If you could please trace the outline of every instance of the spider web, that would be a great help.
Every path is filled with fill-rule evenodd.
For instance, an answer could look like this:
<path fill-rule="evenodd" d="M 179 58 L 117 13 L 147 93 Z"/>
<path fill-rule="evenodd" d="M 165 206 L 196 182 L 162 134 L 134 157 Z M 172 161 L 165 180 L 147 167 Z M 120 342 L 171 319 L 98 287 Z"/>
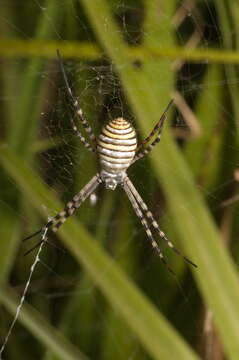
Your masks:
<path fill-rule="evenodd" d="M 198 295 L 189 274 L 185 274 L 181 260 L 164 248 L 168 260 L 180 275 L 178 286 L 161 265 L 159 260 L 153 255 L 143 230 L 128 206 L 126 197 L 118 190 L 110 194 L 101 187 L 93 197 L 85 202 L 76 215 L 88 230 L 98 239 L 152 300 L 167 316 L 189 341 L 195 344 L 200 327 L 196 310 Z M 118 318 L 108 307 L 88 277 L 75 261 L 68 251 L 64 254 L 53 247 L 45 246 L 41 256 L 42 267 L 38 267 L 33 275 L 27 298 L 28 302 L 37 307 L 42 314 L 49 313 L 53 324 L 64 327 L 72 341 L 93 357 L 102 346 L 102 359 L 109 348 L 110 344 L 120 357 L 121 351 L 118 341 L 116 327 L 108 325 Z M 38 74 L 45 79 L 44 95 L 39 118 L 41 125 L 39 132 L 39 150 L 36 157 L 35 167 L 41 178 L 48 184 L 61 200 L 65 203 L 87 182 L 97 169 L 97 161 L 80 143 L 75 137 L 69 121 L 69 105 L 64 84 L 61 79 L 57 62 L 52 62 Z M 126 98 L 119 79 L 108 57 L 97 61 L 65 61 L 65 68 L 74 94 L 78 95 L 83 109 L 95 132 L 99 133 L 100 129 L 105 122 L 118 116 L 126 117 L 138 129 L 133 112 Z M 237 77 L 213 81 L 210 77 L 205 81 L 209 67 L 207 63 L 191 64 L 178 60 L 171 63 L 177 75 L 177 81 L 175 93 L 175 108 L 172 123 L 172 129 L 182 149 L 186 149 L 188 141 L 200 135 L 200 120 L 194 110 L 201 93 L 209 90 L 222 89 L 227 85 L 237 84 Z M 223 47 L 222 40 L 215 9 L 212 2 L 178 1 L 177 10 L 172 20 L 178 45 L 194 47 L 201 45 L 205 48 L 211 46 Z M 166 210 L 163 196 L 157 183 L 153 176 L 149 161 L 147 158 L 128 172 L 131 178 L 169 237 L 177 243 L 178 239 Z M 238 180 L 236 155 L 229 160 L 225 159 L 227 168 L 231 168 L 218 184 L 213 180 L 210 187 L 207 183 L 207 173 L 202 173 L 197 185 L 210 203 L 211 208 L 216 217 L 221 217 L 220 213 L 236 195 L 236 185 Z M 139 45 L 143 38 L 151 35 L 142 31 L 141 25 L 144 20 L 144 8 L 142 2 L 133 2 L 114 1 L 114 14 L 125 40 L 131 45 Z M 210 98 L 211 102 L 208 106 L 221 108 L 221 116 L 215 124 L 215 143 L 220 126 L 224 126 L 226 134 L 222 147 L 228 147 L 228 152 L 237 154 L 236 144 L 236 131 L 232 124 L 232 114 L 227 110 L 226 103 Z M 21 255 L 37 242 L 32 240 L 21 249 L 11 276 L 12 284 L 18 284 L 17 290 L 21 293 L 24 288 L 29 270 L 35 258 L 34 252 L 25 257 Z M 92 39 L 93 35 L 78 3 L 69 0 L 69 6 L 72 18 L 78 27 L 78 34 L 73 35 L 78 39 Z M 24 234 L 29 234 L 42 224 L 36 214 L 18 210 L 10 203 L 9 207 L 24 224 Z M 8 14 L 4 19 L 6 25 L 18 35 L 28 38 L 32 36 L 33 23 L 27 30 Z M 143 351 L 132 335 L 129 358 L 138 358 Z M 39 13 L 47 11 L 44 2 L 29 0 L 27 5 Z M 66 40 L 72 35 L 61 35 L 57 22 L 48 16 L 56 37 L 60 40 Z M 17 325 L 12 334 L 13 340 L 20 337 L 26 343 L 29 337 L 26 331 L 20 336 L 20 325 Z M 81 313 L 80 320 L 85 328 L 86 332 L 76 326 L 72 309 Z M 191 336 L 191 327 L 182 328 L 182 316 L 186 314 L 195 332 Z M 2 96 L 2 101 L 12 106 L 17 99 L 16 95 L 7 99 Z M 6 332 L 8 320 L 7 314 L 2 312 L 7 325 L 2 329 L 3 339 Z M 55 216 L 54 209 L 45 208 L 46 216 Z M 31 356 L 36 357 L 35 343 L 32 339 Z M 89 309 L 89 318 L 82 316 L 83 309 Z M 95 325 L 91 335 L 87 320 Z M 8 353 L 9 359 L 14 357 L 14 352 L 9 348 Z M 205 157 L 210 159 L 210 149 L 213 149 L 213 141 Z M 32 94 L 32 101 L 38 100 L 39 94 Z M 168 294 L 161 296 L 164 288 L 168 288 Z M 21 66 L 21 60 L 13 61 L 17 66 Z M 50 240 L 59 246 L 58 239 Z M 77 339 L 78 330 L 83 340 Z M 182 313 L 181 317 L 172 313 L 174 307 L 175 314 Z M 162 88 L 164 83 L 164 74 L 162 74 Z M 92 341 L 95 342 L 91 353 Z M 148 358 L 145 353 L 141 358 Z M 16 9 L 21 5 L 15 3 Z M 8 73 L 9 78 L 15 74 Z M 140 62 L 134 65 L 140 67 Z M 9 189 L 14 186 L 11 182 Z"/>

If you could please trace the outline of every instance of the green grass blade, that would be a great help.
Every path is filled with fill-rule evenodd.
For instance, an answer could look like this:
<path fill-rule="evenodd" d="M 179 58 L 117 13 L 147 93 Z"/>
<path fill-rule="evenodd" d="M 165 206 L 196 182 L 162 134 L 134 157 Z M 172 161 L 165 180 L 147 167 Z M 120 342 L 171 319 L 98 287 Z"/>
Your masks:
<path fill-rule="evenodd" d="M 1 202 L 0 210 L 1 228 L 1 240 L 0 263 L 0 284 L 5 284 L 6 280 L 11 269 L 12 264 L 14 260 L 16 251 L 16 241 L 19 227 L 18 222 L 16 215 L 5 202 Z"/>
<path fill-rule="evenodd" d="M 99 47 L 92 43 L 88 42 L 79 42 L 69 41 L 62 43 L 61 41 L 47 40 L 32 40 L 10 39 L 0 39 L 0 49 L 2 57 L 11 58 L 16 58 L 23 57 L 27 58 L 42 57 L 50 59 L 55 58 L 56 49 L 60 49 L 62 55 L 66 58 L 72 58 L 90 60 L 96 60 L 103 57 L 104 53 Z M 220 50 L 212 48 L 205 48 L 189 49 L 178 46 L 167 46 L 162 47 L 132 46 L 126 49 L 128 57 L 132 60 L 139 60 L 146 61 L 152 59 L 181 59 L 187 61 L 198 63 L 203 62 L 225 64 L 239 64 L 239 55 L 238 51 Z"/>
<path fill-rule="evenodd" d="M 22 86 L 16 107 L 16 111 L 17 121 L 15 117 L 9 127 L 8 136 L 9 144 L 17 151 L 23 154 L 29 153 L 29 148 L 35 139 L 38 131 L 40 107 L 42 98 L 40 95 L 43 84 L 43 80 L 39 75 L 43 69 L 44 65 L 43 59 L 37 58 L 39 59 L 31 59 L 24 70 L 24 75 L 22 79 Z M 37 40 L 45 39 L 51 37 L 53 32 L 52 23 L 54 21 L 59 22 L 60 18 L 59 7 L 56 0 L 48 0 L 46 3 L 46 8 L 47 12 L 42 12 L 38 19 L 38 23 L 36 27 L 35 36 Z M 38 96 L 33 102 L 33 94 Z M 51 21 L 48 21 L 50 17 Z"/>
<path fill-rule="evenodd" d="M 227 252 L 223 247 L 217 230 L 201 196 L 195 185 L 191 174 L 179 150 L 174 143 L 168 132 L 164 131 L 163 143 L 152 153 L 152 163 L 156 175 L 161 182 L 166 195 L 172 216 L 186 250 L 199 267 L 194 273 L 202 294 L 213 312 L 218 329 L 227 354 L 232 359 L 237 359 L 239 351 L 239 340 L 238 336 L 239 330 L 239 285 L 236 270 Z M 163 110 L 158 108 L 158 99 L 160 95 L 150 91 L 150 84 L 143 71 L 135 70 L 128 58 L 119 30 L 114 22 L 105 0 L 90 2 L 82 0 L 88 16 L 97 35 L 102 45 L 107 51 L 118 71 L 130 101 L 144 134 L 149 132 Z M 107 25 L 103 27 L 104 19 L 107 19 Z"/>
<path fill-rule="evenodd" d="M 67 360 L 87 360 L 88 358 L 84 355 L 75 347 L 57 330 L 50 325 L 36 310 L 32 308 L 28 305 L 25 304 L 20 313 L 19 320 L 23 323 L 25 327 L 29 329 L 44 345 L 58 356 L 58 359 Z M 8 290 L 4 288 L 0 288 L 0 299 L 1 303 L 5 305 L 12 314 L 16 314 L 16 309 L 18 305 L 19 300 Z"/>
<path fill-rule="evenodd" d="M 87 272 L 83 272 L 80 276 L 80 279 L 74 291 L 74 295 L 67 305 L 61 318 L 60 329 L 71 339 L 77 338 L 77 343 L 84 352 L 88 354 L 92 348 L 92 331 L 95 326 L 99 294 L 91 278 Z M 104 198 L 102 207 L 99 215 L 98 224 L 108 224 L 110 221 L 110 217 L 112 210 L 112 204 L 114 197 L 112 193 L 107 192 L 107 196 Z M 106 231 L 109 226 L 104 226 L 96 228 L 96 238 L 99 243 L 104 244 L 106 237 Z M 56 356 L 49 351 L 44 358 L 44 360 L 56 360 Z M 79 329 L 78 325 L 79 323 L 83 325 Z M 81 222 L 84 222 L 81 215 L 80 217 Z M 113 312 L 112 308 L 109 310 Z"/>
<path fill-rule="evenodd" d="M 227 6 L 226 1 L 215 0 L 215 5 L 218 15 L 220 27 L 222 34 L 224 47 L 229 51 L 233 49 L 234 41 L 232 35 L 232 31 L 235 31 L 235 35 L 236 41 L 235 41 L 237 48 L 235 53 L 238 53 L 239 47 L 239 43 L 238 41 L 239 35 L 237 31 L 238 27 L 238 18 L 236 22 L 234 20 L 234 25 L 237 29 L 232 29 L 230 17 L 236 17 L 238 5 L 235 6 L 236 2 L 230 1 Z M 227 64 L 225 67 L 226 74 L 228 79 L 229 79 L 228 83 L 228 87 L 232 103 L 232 107 L 234 112 L 235 117 L 235 121 L 238 131 L 239 125 L 239 107 L 238 100 L 239 92 L 237 84 L 234 84 L 229 80 L 237 78 L 237 71 L 236 67 L 231 64 Z M 228 14 L 231 8 L 231 16 Z"/>
<path fill-rule="evenodd" d="M 20 82 L 21 86 L 17 94 L 17 101 L 13 104 L 14 112 L 8 106 L 8 111 L 6 123 L 6 141 L 10 146 L 26 156 L 32 156 L 33 152 L 31 146 L 35 139 L 38 131 L 39 121 L 39 107 L 42 100 L 39 93 L 36 101 L 33 101 L 33 95 L 35 91 L 40 91 L 43 81 L 39 75 L 43 65 L 42 59 L 35 59 L 28 62 L 28 66 L 22 72 L 22 67 L 14 67 L 14 75 L 15 81 Z M 8 222 L 12 224 L 9 229 L 12 233 L 6 246 L 1 250 L 1 254 L 6 253 L 11 253 L 11 256 L 6 257 L 5 261 L 1 262 L 1 275 L 2 281 L 5 281 L 11 268 L 11 265 L 14 260 L 15 250 L 19 239 L 20 233 L 20 226 L 15 213 L 11 219 L 9 211 L 9 217 Z M 38 24 L 36 27 L 35 36 L 39 39 L 48 38 L 52 32 L 52 21 L 59 21 L 59 8 L 56 0 L 48 0 L 46 3 L 47 16 L 43 11 L 38 19 Z M 12 84 L 6 84 L 6 94 L 10 97 L 16 98 L 15 89 Z M 17 205 L 19 199 L 11 191 L 11 196 L 7 196 L 7 201 L 12 204 L 12 198 Z M 8 179 L 5 179 L 3 175 L 1 178 L 1 187 L 8 183 Z M 5 212 L 5 221 L 6 219 L 5 205 L 3 203 L 0 207 L 0 212 Z M 18 78 L 15 77 L 18 69 Z M 2 278 L 5 274 L 5 279 Z M 51 21 L 48 20 L 50 16 Z"/>
<path fill-rule="evenodd" d="M 212 164 L 213 169 L 209 169 L 213 175 L 217 174 L 216 168 L 220 155 L 213 153 L 213 157 L 208 158 L 210 144 L 213 137 L 217 136 L 217 129 L 220 115 L 223 110 L 222 101 L 222 87 L 219 86 L 222 76 L 222 68 L 218 66 L 214 65 L 207 69 L 207 71 L 204 77 L 203 84 L 204 91 L 202 91 L 197 100 L 195 107 L 195 113 L 197 118 L 200 123 L 200 127 L 201 131 L 199 135 L 196 139 L 194 138 L 188 140 L 185 149 L 185 154 L 191 170 L 196 178 L 203 175 L 202 172 L 206 165 L 208 170 L 208 162 Z M 210 176 L 206 176 L 208 182 Z"/>

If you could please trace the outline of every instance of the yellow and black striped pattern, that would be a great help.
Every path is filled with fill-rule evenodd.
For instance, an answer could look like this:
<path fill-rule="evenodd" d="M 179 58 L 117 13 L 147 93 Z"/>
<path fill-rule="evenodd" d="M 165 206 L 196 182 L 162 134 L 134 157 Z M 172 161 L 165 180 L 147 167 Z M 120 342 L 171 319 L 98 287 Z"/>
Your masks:
<path fill-rule="evenodd" d="M 137 147 L 137 142 L 136 135 L 135 131 L 129 122 L 122 118 L 118 118 L 111 121 L 103 127 L 102 131 L 98 139 L 97 148 L 102 169 L 110 173 L 119 173 L 126 170 L 130 165 L 132 161 L 135 156 L 135 152 Z"/>

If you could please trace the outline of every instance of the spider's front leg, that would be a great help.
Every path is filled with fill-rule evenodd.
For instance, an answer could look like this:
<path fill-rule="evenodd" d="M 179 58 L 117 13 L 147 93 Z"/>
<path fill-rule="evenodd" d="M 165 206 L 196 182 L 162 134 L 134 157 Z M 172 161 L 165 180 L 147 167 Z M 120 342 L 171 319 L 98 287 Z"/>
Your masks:
<path fill-rule="evenodd" d="M 138 145 L 136 154 L 131 164 L 147 155 L 148 153 L 152 151 L 153 147 L 158 143 L 160 142 L 161 138 L 161 134 L 164 122 L 167 116 L 167 114 L 173 103 L 173 100 L 171 100 L 164 111 L 159 120 L 151 132 L 148 137 L 147 137 Z M 140 149 L 143 147 L 147 144 L 148 144 L 151 139 L 155 134 L 157 134 L 156 138 L 152 141 L 153 142 L 145 147 L 146 148 Z"/>
<path fill-rule="evenodd" d="M 72 107 L 74 111 L 74 115 L 72 115 L 70 119 L 72 127 L 76 135 L 87 149 L 93 151 L 91 152 L 96 152 L 96 137 L 93 131 L 93 130 L 88 122 L 85 117 L 83 111 L 80 106 L 78 99 L 74 96 L 70 86 L 69 83 L 64 67 L 62 58 L 60 54 L 59 50 L 57 50 L 57 55 L 63 77 L 65 83 L 68 96 L 71 103 L 71 107 Z M 93 144 L 90 144 L 85 138 L 82 134 L 77 127 L 74 118 L 78 117 L 84 129 L 89 136 Z"/>

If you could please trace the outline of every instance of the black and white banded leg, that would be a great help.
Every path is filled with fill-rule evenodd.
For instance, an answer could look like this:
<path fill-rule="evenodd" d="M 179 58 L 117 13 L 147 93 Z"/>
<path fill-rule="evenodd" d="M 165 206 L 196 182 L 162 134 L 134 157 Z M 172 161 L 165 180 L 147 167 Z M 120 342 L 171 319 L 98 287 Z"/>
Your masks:
<path fill-rule="evenodd" d="M 130 190 L 134 197 L 137 204 L 142 210 L 150 222 L 150 226 L 153 226 L 154 229 L 158 234 L 166 243 L 175 253 L 183 258 L 186 262 L 195 267 L 197 267 L 198 266 L 194 263 L 188 258 L 181 253 L 166 236 L 165 234 L 160 228 L 151 211 L 149 211 L 148 207 L 136 189 L 131 181 L 127 176 L 125 180 L 126 185 Z"/>
<path fill-rule="evenodd" d="M 85 138 L 77 127 L 73 117 L 71 117 L 71 121 L 72 127 L 77 136 L 78 136 L 85 147 L 90 150 L 94 152 L 96 151 L 96 137 L 90 125 L 86 119 L 84 115 L 83 111 L 80 106 L 79 103 L 78 99 L 74 96 L 70 87 L 64 67 L 63 63 L 59 50 L 57 50 L 57 55 L 63 77 L 66 87 L 67 92 L 72 106 L 74 110 L 75 115 L 79 118 L 82 125 L 84 129 L 89 136 L 90 140 L 94 143 L 92 145 L 88 142 L 87 142 Z"/>
<path fill-rule="evenodd" d="M 162 252 L 158 244 L 155 240 L 147 222 L 147 221 L 142 212 L 128 184 L 126 179 L 123 184 L 123 188 L 125 191 L 129 199 L 136 214 L 144 228 L 147 235 L 151 243 L 152 247 L 156 252 L 161 260 L 168 270 L 168 271 L 174 275 L 176 275 L 174 271 L 171 268 L 166 261 Z"/>
<path fill-rule="evenodd" d="M 79 137 L 80 140 L 85 147 L 86 148 L 94 153 L 96 152 L 96 147 L 93 147 L 86 139 L 82 134 L 77 127 L 73 116 L 71 116 L 70 119 L 71 124 L 72 128 L 74 131 L 76 136 Z"/>
<path fill-rule="evenodd" d="M 45 242 L 48 242 L 47 236 L 50 229 L 53 233 L 56 233 L 60 226 L 66 221 L 68 217 L 74 214 L 75 212 L 80 206 L 95 190 L 102 181 L 101 180 L 99 174 L 96 174 L 82 189 L 81 191 L 74 196 L 72 200 L 67 203 L 64 209 L 48 221 L 45 226 L 33 234 L 25 238 L 23 241 L 25 241 L 33 237 L 38 234 L 43 233 L 45 234 Z M 37 247 L 35 245 L 34 248 L 30 249 L 28 253 Z M 42 243 L 38 243 L 39 246 Z"/>
<path fill-rule="evenodd" d="M 156 144 L 160 142 L 161 138 L 161 134 L 164 122 L 167 116 L 167 114 L 169 110 L 173 104 L 173 100 L 171 100 L 164 111 L 158 122 L 153 129 L 149 135 L 141 142 L 137 148 L 137 151 L 135 157 L 132 162 L 131 164 L 147 155 L 153 148 Z M 154 141 L 145 148 L 141 150 L 140 149 L 147 144 L 150 140 L 156 133 L 157 135 L 157 136 Z"/>

